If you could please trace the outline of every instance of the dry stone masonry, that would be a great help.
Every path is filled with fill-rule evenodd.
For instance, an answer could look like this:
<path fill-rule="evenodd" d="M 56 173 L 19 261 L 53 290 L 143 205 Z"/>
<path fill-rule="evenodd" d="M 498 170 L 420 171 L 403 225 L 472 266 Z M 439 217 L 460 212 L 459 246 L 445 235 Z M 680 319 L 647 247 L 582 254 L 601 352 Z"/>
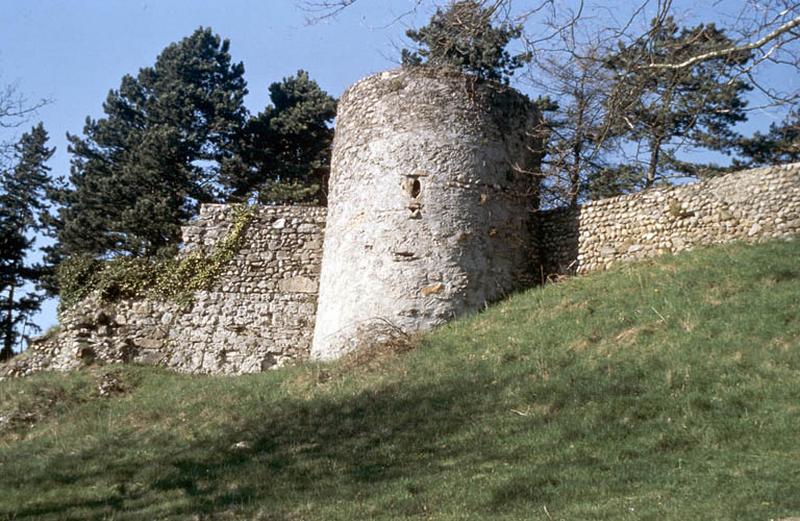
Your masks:
<path fill-rule="evenodd" d="M 575 210 L 556 210 L 543 213 L 539 219 L 539 249 L 543 265 L 542 274 L 583 273 L 607 268 L 621 261 L 637 260 L 664 253 L 683 251 L 699 245 L 708 245 L 741 240 L 751 242 L 780 238 L 789 238 L 800 234 L 800 163 L 761 168 L 735 173 L 694 184 L 653 189 L 639 193 L 591 202 Z"/>
<path fill-rule="evenodd" d="M 191 303 L 183 304 L 166 300 L 124 300 L 114 303 L 103 303 L 95 294 L 61 315 L 58 333 L 36 344 L 5 370 L 13 374 L 24 374 L 47 368 L 65 370 L 90 362 L 135 362 L 156 364 L 192 373 L 250 373 L 281 366 L 308 353 L 313 332 L 325 215 L 325 208 L 299 207 L 260 207 L 247 230 L 245 244 L 225 269 L 211 290 L 196 292 Z M 229 232 L 234 218 L 234 208 L 222 205 L 203 205 L 199 218 L 183 229 L 184 248 L 188 251 L 198 248 L 208 251 Z"/>
<path fill-rule="evenodd" d="M 533 218 L 536 201 L 539 141 L 535 136 L 542 120 L 528 99 L 517 92 L 497 85 L 477 84 L 460 74 L 433 74 L 422 68 L 393 70 L 369 77 L 348 88 L 339 103 L 328 202 L 328 221 L 324 245 L 319 304 L 311 357 L 328 360 L 397 330 L 407 332 L 428 329 L 500 298 L 531 278 L 534 251 Z"/>
<path fill-rule="evenodd" d="M 536 212 L 537 186 L 533 180 L 541 144 L 535 135 L 540 118 L 527 99 L 511 90 L 479 85 L 460 75 L 398 70 L 375 75 L 352 86 L 340 100 L 327 211 L 316 207 L 259 207 L 245 234 L 245 243 L 209 291 L 196 291 L 190 304 L 148 299 L 104 303 L 94 294 L 62 315 L 59 332 L 34 343 L 28 351 L 0 369 L 0 376 L 28 374 L 43 369 L 67 370 L 91 362 L 142 362 L 194 373 L 253 373 L 311 356 L 321 359 L 335 358 L 363 343 L 372 343 L 393 334 L 428 329 L 551 275 L 582 273 L 605 269 L 615 264 L 714 243 L 792 238 L 800 234 L 800 164 L 749 170 L 695 184 L 662 188 L 588 203 L 580 208 Z M 235 208 L 206 204 L 197 219 L 184 228 L 184 253 L 197 249 L 207 252 L 227 236 L 235 220 Z"/>

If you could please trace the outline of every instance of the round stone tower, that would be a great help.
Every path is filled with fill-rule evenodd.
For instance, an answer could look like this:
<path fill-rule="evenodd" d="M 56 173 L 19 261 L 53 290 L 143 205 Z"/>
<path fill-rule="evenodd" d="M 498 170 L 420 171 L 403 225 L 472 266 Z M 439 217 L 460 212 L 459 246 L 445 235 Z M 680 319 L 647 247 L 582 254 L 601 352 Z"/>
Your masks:
<path fill-rule="evenodd" d="M 350 87 L 339 100 L 316 322 L 311 357 L 329 360 L 365 343 L 375 342 L 395 331 L 412 332 L 438 326 L 458 315 L 481 308 L 531 281 L 535 249 L 532 221 L 538 195 L 537 171 L 541 147 L 539 134 L 541 117 L 526 97 L 511 88 L 476 82 L 469 76 L 422 68 L 391 70 L 362 80 Z"/>

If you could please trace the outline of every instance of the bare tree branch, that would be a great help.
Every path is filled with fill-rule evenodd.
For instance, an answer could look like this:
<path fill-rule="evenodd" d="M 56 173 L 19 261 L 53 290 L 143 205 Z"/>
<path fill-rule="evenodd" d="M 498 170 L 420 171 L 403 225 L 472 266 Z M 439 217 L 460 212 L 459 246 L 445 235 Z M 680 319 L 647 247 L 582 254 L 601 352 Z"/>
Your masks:
<path fill-rule="evenodd" d="M 312 23 L 326 19 L 335 17 L 344 10 L 357 2 L 359 0 L 321 0 L 319 1 L 303 1 L 298 4 L 302 9 L 310 13 L 316 13 L 308 21 Z"/>
<path fill-rule="evenodd" d="M 28 122 L 30 117 L 39 109 L 51 101 L 47 99 L 41 99 L 35 102 L 31 102 L 24 95 L 20 93 L 16 84 L 9 84 L 0 87 L 0 129 L 11 130 L 19 127 Z M 0 164 L 10 159 L 13 154 L 14 144 L 16 140 L 15 136 L 7 134 L 0 136 Z"/>
<path fill-rule="evenodd" d="M 730 47 L 709 52 L 694 56 L 682 62 L 673 64 L 665 63 L 654 63 L 643 66 L 643 68 L 660 69 L 681 69 L 686 68 L 701 62 L 734 54 L 759 49 L 784 34 L 789 33 L 796 27 L 800 26 L 800 16 L 799 16 L 785 23 L 759 40 L 743 45 Z"/>
<path fill-rule="evenodd" d="M 16 128 L 27 122 L 27 118 L 49 102 L 43 99 L 31 103 L 26 97 L 19 93 L 17 86 L 12 83 L 3 87 L 0 93 L 0 128 Z"/>

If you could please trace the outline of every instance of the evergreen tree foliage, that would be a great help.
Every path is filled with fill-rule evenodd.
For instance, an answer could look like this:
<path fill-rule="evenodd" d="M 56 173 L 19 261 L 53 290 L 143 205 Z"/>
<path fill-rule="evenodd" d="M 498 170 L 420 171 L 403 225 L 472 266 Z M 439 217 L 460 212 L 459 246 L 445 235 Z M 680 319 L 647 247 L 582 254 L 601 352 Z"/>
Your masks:
<path fill-rule="evenodd" d="M 243 64 L 232 62 L 228 42 L 206 28 L 199 28 L 190 36 L 165 48 L 157 58 L 154 66 L 141 69 L 136 76 L 125 75 L 118 90 L 110 91 L 103 106 L 105 117 L 95 120 L 87 118 L 82 136 L 68 135 L 72 157 L 70 180 L 72 188 L 61 191 L 58 198 L 61 203 L 59 241 L 64 254 L 102 256 L 121 254 L 140 256 L 168 251 L 180 238 L 180 223 L 196 214 L 199 203 L 213 201 L 218 195 L 218 178 L 221 170 L 237 163 L 237 147 L 247 115 L 242 101 L 247 92 Z"/>
<path fill-rule="evenodd" d="M 28 257 L 34 246 L 34 233 L 44 230 L 46 221 L 43 216 L 47 211 L 46 197 L 50 187 L 49 168 L 45 165 L 56 149 L 47 147 L 48 135 L 41 123 L 24 134 L 15 146 L 15 153 L 10 166 L 0 172 L 0 361 L 11 357 L 22 333 L 20 326 L 26 325 L 29 318 L 39 310 L 44 296 L 35 289 L 44 271 L 43 265 L 29 263 Z M 29 325 L 32 332 L 37 330 L 35 326 Z"/>
<path fill-rule="evenodd" d="M 299 70 L 296 75 L 284 79 L 269 86 L 271 104 L 248 122 L 240 156 L 246 166 L 236 165 L 228 172 L 223 172 L 223 182 L 231 191 L 233 199 L 249 198 L 254 193 L 259 202 L 270 204 L 305 203 L 325 204 L 330 161 L 330 154 L 334 131 L 330 125 L 336 113 L 336 100 L 325 92 L 305 71 Z"/>
<path fill-rule="evenodd" d="M 746 120 L 744 93 L 751 89 L 748 84 L 736 76 L 735 66 L 746 63 L 751 57 L 750 51 L 732 53 L 679 68 L 657 68 L 649 65 L 665 63 L 679 63 L 688 58 L 705 52 L 731 47 L 734 42 L 713 24 L 680 29 L 672 17 L 653 20 L 649 34 L 628 45 L 620 43 L 618 50 L 607 61 L 607 65 L 615 74 L 613 90 L 609 98 L 608 114 L 613 118 L 617 133 L 625 138 L 634 149 L 644 151 L 645 159 L 639 161 L 637 181 L 630 189 L 652 186 L 657 180 L 677 176 L 700 176 L 713 173 L 714 167 L 680 160 L 676 155 L 679 150 L 689 148 L 725 150 L 738 139 L 731 126 Z"/>
<path fill-rule="evenodd" d="M 425 65 L 429 66 L 454 68 L 476 76 L 483 80 L 493 80 L 507 84 L 514 71 L 530 61 L 531 57 L 528 53 L 512 55 L 505 49 L 510 41 L 519 38 L 522 33 L 522 27 L 504 23 L 498 26 L 492 26 L 493 9 L 485 8 L 476 0 L 459 0 L 449 4 L 445 10 L 438 8 L 427 25 L 417 30 L 407 30 L 406 35 L 419 47 L 415 50 L 402 49 L 402 62 L 404 66 Z"/>
<path fill-rule="evenodd" d="M 740 140 L 738 146 L 743 156 L 747 157 L 749 160 L 745 162 L 739 162 L 736 166 L 757 166 L 790 163 L 800 161 L 800 112 L 796 109 L 791 111 L 780 124 L 771 124 L 766 134 L 757 132 L 750 138 Z"/>

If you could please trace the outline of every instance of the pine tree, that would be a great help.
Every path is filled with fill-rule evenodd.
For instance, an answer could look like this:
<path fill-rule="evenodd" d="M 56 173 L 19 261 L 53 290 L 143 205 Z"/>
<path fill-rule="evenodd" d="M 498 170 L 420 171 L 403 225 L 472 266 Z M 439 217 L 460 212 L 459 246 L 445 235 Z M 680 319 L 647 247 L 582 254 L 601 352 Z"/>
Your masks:
<path fill-rule="evenodd" d="M 208 29 L 200 28 L 190 36 L 165 48 L 157 58 L 154 66 L 141 69 L 135 77 L 126 74 L 119 88 L 110 92 L 103 106 L 105 117 L 95 120 L 87 118 L 82 137 L 69 135 L 72 163 L 70 179 L 72 186 L 58 196 L 61 203 L 59 241 L 64 254 L 114 255 L 151 255 L 171 250 L 180 238 L 180 224 L 196 214 L 199 203 L 214 201 L 218 195 L 220 169 L 237 162 L 235 156 L 247 115 L 242 101 L 247 92 L 243 65 L 232 62 L 228 43 Z"/>
<path fill-rule="evenodd" d="M 0 172 L 0 340 L 0 361 L 12 357 L 21 333 L 18 326 L 26 323 L 29 318 L 39 310 L 43 297 L 35 288 L 44 271 L 43 266 L 29 263 L 28 257 L 34 246 L 34 233 L 42 230 L 45 225 L 42 214 L 47 212 L 46 196 L 50 186 L 49 168 L 45 165 L 56 149 L 47 147 L 48 136 L 41 122 L 29 132 L 24 134 L 16 145 L 12 166 Z"/>
<path fill-rule="evenodd" d="M 790 163 L 800 161 L 800 111 L 792 110 L 780 124 L 771 124 L 766 134 L 757 132 L 750 138 L 740 140 L 737 145 L 741 152 L 749 160 L 744 162 L 738 161 L 736 166 L 757 166 Z"/>
<path fill-rule="evenodd" d="M 616 120 L 616 128 L 635 149 L 646 151 L 646 157 L 640 163 L 637 187 L 650 187 L 658 180 L 675 176 L 700 176 L 713 171 L 713 166 L 696 164 L 679 159 L 678 152 L 687 147 L 721 150 L 731 146 L 737 138 L 731 126 L 746 120 L 744 93 L 751 89 L 749 85 L 736 76 L 735 66 L 746 63 L 752 57 L 748 51 L 727 54 L 680 68 L 657 68 L 649 65 L 664 63 L 679 63 L 688 58 L 709 51 L 730 47 L 734 43 L 712 23 L 681 30 L 670 16 L 664 20 L 654 20 L 650 32 L 630 45 L 620 44 L 617 52 L 607 61 L 607 65 L 616 75 L 614 87 L 609 99 L 608 114 Z"/>
<path fill-rule="evenodd" d="M 507 24 L 492 26 L 493 10 L 474 0 L 461 0 L 451 3 L 444 11 L 438 8 L 427 25 L 417 30 L 407 30 L 406 35 L 419 47 L 415 50 L 402 49 L 402 62 L 404 66 L 422 65 L 454 68 L 475 76 L 483 80 L 493 80 L 507 84 L 514 71 L 530 61 L 531 57 L 528 53 L 512 55 L 505 49 L 509 42 L 520 37 L 523 28 Z"/>
<path fill-rule="evenodd" d="M 330 125 L 336 113 L 336 100 L 325 92 L 316 82 L 310 79 L 307 72 L 299 70 L 296 76 L 286 78 L 269 86 L 271 104 L 248 122 L 245 132 L 246 139 L 241 146 L 240 156 L 247 167 L 236 166 L 231 170 L 231 174 L 223 177 L 223 183 L 230 189 L 232 200 L 240 200 L 254 194 L 259 202 L 270 204 L 305 203 L 325 204 L 326 198 L 331 146 L 334 132 Z"/>

